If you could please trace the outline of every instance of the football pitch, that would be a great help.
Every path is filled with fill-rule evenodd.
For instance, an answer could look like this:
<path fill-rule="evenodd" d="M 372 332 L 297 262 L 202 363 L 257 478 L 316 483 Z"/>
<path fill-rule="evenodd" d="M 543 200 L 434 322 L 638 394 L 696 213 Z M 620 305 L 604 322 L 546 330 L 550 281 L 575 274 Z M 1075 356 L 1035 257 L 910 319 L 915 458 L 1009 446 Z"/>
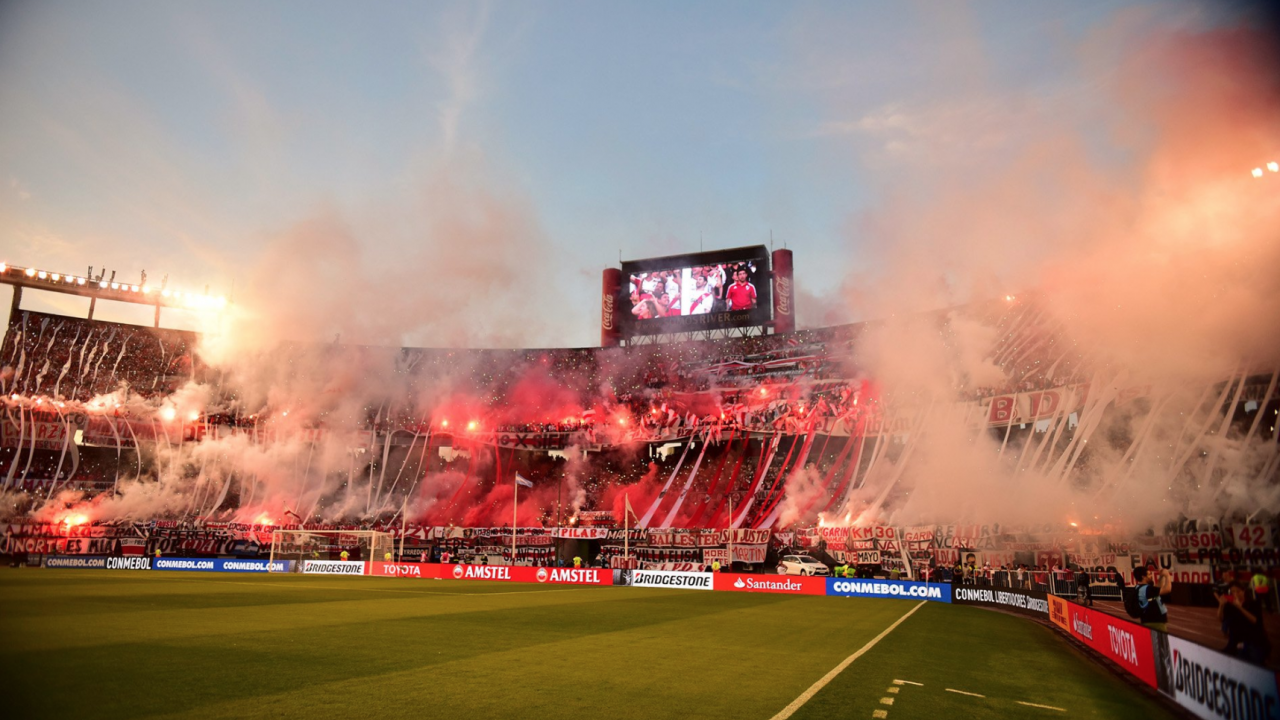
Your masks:
<path fill-rule="evenodd" d="M 797 720 L 824 718 L 1172 718 L 1162 706 L 1077 652 L 1053 631 L 1031 621 L 978 608 L 909 601 L 617 587 L 555 587 L 467 581 L 287 575 L 276 576 L 77 570 L 7 569 L 0 571 L 0 645 L 6 691 L 0 695 L 0 714 L 9 718 L 479 718 L 771 718 L 789 708 Z M 837 674 L 832 671 L 865 648 Z"/>

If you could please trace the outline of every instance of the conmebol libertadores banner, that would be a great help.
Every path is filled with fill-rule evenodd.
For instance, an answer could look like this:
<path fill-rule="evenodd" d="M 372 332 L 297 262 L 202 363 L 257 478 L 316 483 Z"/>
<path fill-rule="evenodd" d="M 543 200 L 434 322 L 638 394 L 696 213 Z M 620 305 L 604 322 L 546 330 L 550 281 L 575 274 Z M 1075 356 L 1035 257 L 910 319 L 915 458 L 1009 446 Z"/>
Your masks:
<path fill-rule="evenodd" d="M 968 605 L 977 605 L 1020 613 L 1043 619 L 1049 616 L 1049 604 L 1045 593 L 1012 589 L 966 585 L 954 585 L 952 589 L 952 603 Z"/>

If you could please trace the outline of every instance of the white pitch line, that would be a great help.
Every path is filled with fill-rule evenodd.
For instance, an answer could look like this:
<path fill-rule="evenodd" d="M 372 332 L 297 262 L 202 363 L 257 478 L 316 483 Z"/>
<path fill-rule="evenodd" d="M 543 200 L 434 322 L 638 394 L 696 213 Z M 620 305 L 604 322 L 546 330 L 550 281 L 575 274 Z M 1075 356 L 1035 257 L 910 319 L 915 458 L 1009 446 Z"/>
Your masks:
<path fill-rule="evenodd" d="M 882 632 L 857 651 L 848 657 L 816 682 L 798 697 L 769 720 L 784 720 L 793 714 L 818 692 L 852 663 L 872 648 L 927 602 L 922 600 L 915 606 Z"/>
<path fill-rule="evenodd" d="M 872 718 L 887 718 L 888 715 L 887 711 L 878 709 L 873 711 Z"/>
<path fill-rule="evenodd" d="M 894 705 L 894 698 L 890 697 L 883 697 L 880 699 L 880 703 L 886 705 Z"/>
<path fill-rule="evenodd" d="M 1063 712 L 1066 712 L 1066 709 L 1057 707 L 1038 704 L 1025 702 L 1021 701 L 1014 701 L 1025 706 L 1047 709 Z"/>
<path fill-rule="evenodd" d="M 910 681 L 898 679 L 894 679 L 893 682 L 896 685 L 908 684 L 910 685 L 923 687 L 923 683 L 921 683 Z"/>
<path fill-rule="evenodd" d="M 950 692 L 970 696 L 983 698 L 987 696 L 979 694 L 958 690 L 949 688 L 944 689 L 948 692 Z"/>
<path fill-rule="evenodd" d="M 585 589 L 591 586 L 579 586 L 549 589 L 484 592 L 445 592 L 430 590 L 414 590 L 398 588 L 374 587 L 355 587 L 297 583 L 293 585 L 278 585 L 268 586 L 272 589 L 283 588 L 305 590 L 324 590 L 393 593 L 420 595 L 425 594 L 464 597 L 482 597 L 563 592 Z M 166 577 L 165 581 L 176 582 L 248 585 L 261 588 L 265 586 L 261 583 L 219 579 L 173 578 Z"/>
<path fill-rule="evenodd" d="M 900 692 L 901 688 L 900 686 L 892 686 L 887 688 L 887 692 L 891 693 L 896 694 Z"/>

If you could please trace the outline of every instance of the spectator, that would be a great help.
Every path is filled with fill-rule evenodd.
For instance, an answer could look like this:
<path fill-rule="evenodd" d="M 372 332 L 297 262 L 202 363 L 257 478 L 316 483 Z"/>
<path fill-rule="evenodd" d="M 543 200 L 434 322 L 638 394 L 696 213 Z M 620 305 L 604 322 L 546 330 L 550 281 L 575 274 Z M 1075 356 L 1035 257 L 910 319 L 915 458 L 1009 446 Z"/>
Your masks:
<path fill-rule="evenodd" d="M 1137 587 L 1138 605 L 1142 612 L 1140 621 L 1143 626 L 1163 632 L 1167 632 L 1167 610 L 1164 605 L 1164 598 L 1171 594 L 1172 576 L 1168 573 L 1150 572 L 1147 567 L 1137 567 L 1133 572 Z M 1157 585 L 1157 577 L 1159 577 L 1159 585 Z"/>
<path fill-rule="evenodd" d="M 1227 635 L 1227 646 L 1223 650 L 1226 654 L 1242 658 L 1255 664 L 1264 665 L 1270 653 L 1270 643 L 1263 624 L 1262 609 L 1260 602 L 1255 598 L 1250 598 L 1243 583 L 1237 582 L 1231 584 L 1225 593 L 1218 595 L 1219 606 L 1217 614 Z"/>
<path fill-rule="evenodd" d="M 1255 599 L 1258 600 L 1260 605 L 1263 610 L 1272 609 L 1270 586 L 1270 582 L 1268 576 L 1259 568 L 1253 575 L 1250 581 Z"/>

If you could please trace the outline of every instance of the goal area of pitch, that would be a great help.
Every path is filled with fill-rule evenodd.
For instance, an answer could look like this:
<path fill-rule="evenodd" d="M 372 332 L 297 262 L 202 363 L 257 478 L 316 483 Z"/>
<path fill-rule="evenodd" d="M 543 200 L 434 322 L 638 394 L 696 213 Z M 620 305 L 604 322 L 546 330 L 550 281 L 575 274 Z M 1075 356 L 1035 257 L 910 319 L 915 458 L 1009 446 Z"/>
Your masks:
<path fill-rule="evenodd" d="M 276 560 L 294 560 L 294 568 L 301 568 L 305 560 L 330 559 L 330 554 L 347 550 L 353 558 L 368 561 L 383 561 L 388 553 L 394 553 L 394 539 L 391 533 L 367 530 L 276 530 L 272 532 L 270 560 L 273 568 Z"/>

